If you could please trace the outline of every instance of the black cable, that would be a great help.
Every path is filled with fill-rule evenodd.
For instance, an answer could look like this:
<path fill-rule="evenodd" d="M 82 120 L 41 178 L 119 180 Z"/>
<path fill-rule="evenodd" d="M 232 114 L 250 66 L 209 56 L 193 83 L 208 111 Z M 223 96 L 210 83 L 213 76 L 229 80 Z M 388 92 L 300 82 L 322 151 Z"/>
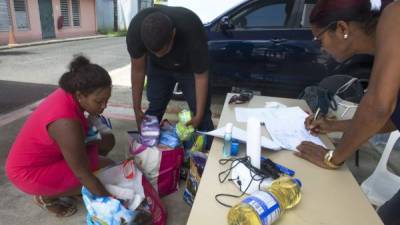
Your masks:
<path fill-rule="evenodd" d="M 234 168 L 241 163 L 243 163 L 249 170 L 251 178 L 251 180 L 248 184 L 244 191 L 239 195 L 225 194 L 223 193 L 215 195 L 215 200 L 220 204 L 226 207 L 233 207 L 223 202 L 218 198 L 223 197 L 239 198 L 243 196 L 249 188 L 252 182 L 255 181 L 259 181 L 258 188 L 260 189 L 261 184 L 264 179 L 267 178 L 271 177 L 275 178 L 275 176 L 274 171 L 262 170 L 258 169 L 251 165 L 251 161 L 249 157 L 247 155 L 246 157 L 240 158 L 235 158 L 221 159 L 219 160 L 219 164 L 224 165 L 230 162 L 231 162 L 231 164 L 229 168 L 223 171 L 218 174 L 219 181 L 220 183 L 224 183 L 227 179 L 229 175 L 233 168 Z M 238 189 L 242 190 L 241 185 L 242 185 L 240 181 L 238 176 L 238 178 L 234 179 L 228 179 L 228 181 L 233 181 L 238 180 L 237 184 L 238 184 L 240 188 Z M 254 178 L 258 175 L 260 178 L 258 179 Z M 220 177 L 224 175 L 226 175 L 222 178 Z"/>

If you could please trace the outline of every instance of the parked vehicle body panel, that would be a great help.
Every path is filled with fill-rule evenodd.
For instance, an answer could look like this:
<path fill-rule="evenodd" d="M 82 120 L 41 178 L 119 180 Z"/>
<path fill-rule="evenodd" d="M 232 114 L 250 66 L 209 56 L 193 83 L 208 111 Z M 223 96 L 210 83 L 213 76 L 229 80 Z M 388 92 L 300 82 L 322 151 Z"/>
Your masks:
<path fill-rule="evenodd" d="M 209 40 L 208 44 L 209 48 L 210 72 L 213 88 L 238 86 L 259 90 L 265 95 L 288 97 L 296 97 L 307 86 L 317 83 L 325 77 L 332 74 L 336 71 L 340 71 L 340 65 L 327 55 L 322 53 L 319 48 L 312 40 L 313 36 L 308 23 L 308 15 L 317 0 L 249 0 L 234 7 L 216 18 L 211 22 L 205 25 Z M 369 72 L 358 76 L 368 79 Z M 345 69 L 340 73 L 346 73 Z"/>

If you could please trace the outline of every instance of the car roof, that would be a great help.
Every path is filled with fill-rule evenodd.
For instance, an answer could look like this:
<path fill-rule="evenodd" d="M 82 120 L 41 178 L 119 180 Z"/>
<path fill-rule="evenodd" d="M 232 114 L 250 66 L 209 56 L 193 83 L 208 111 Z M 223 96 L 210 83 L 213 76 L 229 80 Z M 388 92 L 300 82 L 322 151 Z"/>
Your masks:
<path fill-rule="evenodd" d="M 168 2 L 163 4 L 170 6 L 178 6 L 187 8 L 191 10 L 196 13 L 204 24 L 210 23 L 232 9 L 241 4 L 245 2 L 251 1 L 253 0 L 168 0 Z"/>

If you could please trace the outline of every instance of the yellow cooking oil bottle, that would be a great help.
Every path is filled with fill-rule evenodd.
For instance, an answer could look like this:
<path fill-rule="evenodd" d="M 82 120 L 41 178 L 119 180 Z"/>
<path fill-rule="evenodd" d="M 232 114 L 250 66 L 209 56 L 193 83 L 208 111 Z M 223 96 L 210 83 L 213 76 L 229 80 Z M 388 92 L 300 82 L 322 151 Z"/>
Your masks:
<path fill-rule="evenodd" d="M 297 205 L 301 199 L 301 184 L 300 180 L 286 176 L 283 176 L 272 182 L 271 186 L 264 191 L 255 191 L 249 196 L 243 199 L 241 203 L 231 208 L 228 214 L 228 225 L 269 225 L 276 221 L 284 211 Z"/>

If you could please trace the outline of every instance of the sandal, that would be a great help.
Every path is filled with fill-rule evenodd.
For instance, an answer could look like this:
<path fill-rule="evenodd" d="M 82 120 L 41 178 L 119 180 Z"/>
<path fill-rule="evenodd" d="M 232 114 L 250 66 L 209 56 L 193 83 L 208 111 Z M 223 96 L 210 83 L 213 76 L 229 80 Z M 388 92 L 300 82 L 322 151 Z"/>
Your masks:
<path fill-rule="evenodd" d="M 42 196 L 34 196 L 34 203 L 43 209 L 55 214 L 57 218 L 58 217 L 67 217 L 71 216 L 77 212 L 77 207 L 75 202 L 73 201 L 68 201 L 63 198 L 64 199 L 58 198 L 50 200 L 46 199 L 45 201 Z"/>

